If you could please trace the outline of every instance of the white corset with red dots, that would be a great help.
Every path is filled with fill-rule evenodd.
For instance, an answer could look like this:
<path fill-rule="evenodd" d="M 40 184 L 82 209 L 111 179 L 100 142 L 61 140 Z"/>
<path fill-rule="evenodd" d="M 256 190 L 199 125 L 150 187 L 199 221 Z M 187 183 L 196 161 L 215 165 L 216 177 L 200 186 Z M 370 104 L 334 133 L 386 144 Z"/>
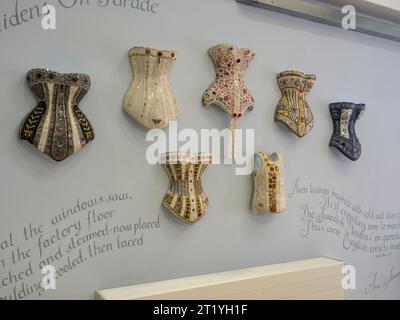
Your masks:
<path fill-rule="evenodd" d="M 245 74 L 251 62 L 255 58 L 255 53 L 250 49 L 240 49 L 228 44 L 221 44 L 210 49 L 209 53 L 214 62 L 216 70 L 216 79 L 212 85 L 204 93 L 202 102 L 205 107 L 213 104 L 218 106 L 231 115 L 231 130 L 238 129 L 238 120 L 248 109 L 252 110 L 254 106 L 254 99 L 244 81 Z"/>

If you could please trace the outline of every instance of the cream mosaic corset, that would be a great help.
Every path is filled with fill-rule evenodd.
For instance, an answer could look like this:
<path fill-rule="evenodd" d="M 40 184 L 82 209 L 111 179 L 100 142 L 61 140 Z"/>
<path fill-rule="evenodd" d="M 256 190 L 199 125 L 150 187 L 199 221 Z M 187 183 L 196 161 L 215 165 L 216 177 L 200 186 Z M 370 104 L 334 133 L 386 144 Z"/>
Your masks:
<path fill-rule="evenodd" d="M 314 119 L 312 111 L 306 99 L 307 94 L 309 93 L 316 80 L 316 76 L 312 74 L 306 74 L 296 71 L 286 71 L 277 75 L 277 81 L 282 93 L 282 97 L 278 103 L 275 114 L 275 120 L 280 121 L 287 125 L 298 137 L 303 137 L 312 130 L 314 123 Z"/>
<path fill-rule="evenodd" d="M 162 156 L 161 162 L 169 177 L 171 185 L 163 200 L 163 205 L 169 209 L 178 219 L 188 224 L 194 224 L 207 212 L 208 206 L 208 199 L 203 189 L 201 181 L 202 176 L 210 163 L 212 162 L 212 158 L 210 154 L 196 154 L 178 153 L 167 153 Z"/>
<path fill-rule="evenodd" d="M 253 171 L 254 185 L 252 208 L 254 213 L 263 212 L 279 213 L 285 210 L 287 206 L 286 203 L 284 185 L 284 179 L 283 158 L 281 154 L 273 153 L 270 157 L 265 153 L 257 152 L 255 156 L 259 158 L 261 162 L 261 167 Z"/>
<path fill-rule="evenodd" d="M 33 69 L 28 72 L 26 78 L 27 83 L 38 100 L 38 104 L 32 112 L 27 116 L 22 125 L 20 131 L 20 138 L 27 141 L 36 147 L 40 151 L 46 154 L 56 161 L 61 161 L 78 151 L 95 137 L 92 127 L 89 121 L 79 108 L 79 104 L 82 99 L 90 88 L 90 79 L 88 75 L 72 73 L 73 74 L 64 74 L 46 69 Z"/>
<path fill-rule="evenodd" d="M 130 50 L 129 55 L 133 70 L 134 76 L 133 81 L 124 98 L 123 105 L 123 110 L 145 127 L 150 129 L 155 128 L 163 128 L 167 127 L 170 121 L 175 121 L 178 111 L 177 103 L 169 85 L 169 77 L 173 66 L 176 60 L 176 52 L 172 51 L 154 49 L 139 47 L 135 47 Z"/>

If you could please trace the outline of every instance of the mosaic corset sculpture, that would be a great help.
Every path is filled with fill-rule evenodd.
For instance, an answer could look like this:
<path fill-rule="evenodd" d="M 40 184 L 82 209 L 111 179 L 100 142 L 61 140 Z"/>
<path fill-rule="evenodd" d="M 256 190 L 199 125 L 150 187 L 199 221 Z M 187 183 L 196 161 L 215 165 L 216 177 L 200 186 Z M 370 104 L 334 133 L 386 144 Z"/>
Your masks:
<path fill-rule="evenodd" d="M 259 169 L 255 169 L 253 173 L 254 185 L 252 208 L 254 213 L 263 212 L 279 213 L 285 210 L 287 206 L 285 198 L 284 179 L 283 158 L 280 154 L 274 153 L 269 157 L 266 153 L 259 152 L 254 156 L 261 161 L 261 165 Z"/>
<path fill-rule="evenodd" d="M 164 128 L 168 126 L 170 121 L 175 121 L 178 110 L 177 102 L 169 86 L 169 76 L 176 60 L 176 52 L 170 51 L 139 47 L 135 47 L 130 50 L 129 54 L 134 74 L 134 79 L 124 98 L 123 105 L 123 110 L 148 129 L 159 128 Z"/>
<path fill-rule="evenodd" d="M 208 199 L 202 187 L 201 180 L 203 174 L 212 160 L 211 154 L 168 153 L 162 156 L 161 162 L 169 177 L 171 184 L 170 188 L 166 194 L 163 201 L 163 205 L 169 209 L 174 215 L 182 221 L 188 224 L 194 224 L 207 212 L 208 206 Z"/>
<path fill-rule="evenodd" d="M 251 62 L 255 58 L 255 53 L 250 49 L 240 49 L 228 44 L 221 44 L 210 49 L 209 53 L 214 62 L 216 70 L 216 79 L 212 85 L 207 89 L 203 96 L 202 102 L 205 107 L 213 104 L 218 106 L 231 115 L 231 149 L 230 155 L 234 153 L 234 130 L 238 128 L 239 119 L 248 109 L 252 110 L 254 107 L 254 99 L 251 94 L 244 81 L 245 74 Z"/>
<path fill-rule="evenodd" d="M 337 149 L 348 158 L 353 161 L 357 161 L 360 157 L 362 152 L 362 148 L 355 132 L 355 123 L 361 116 L 366 107 L 365 104 L 356 104 L 347 102 L 331 103 L 329 107 L 334 127 L 330 143 L 330 146 Z"/>
<path fill-rule="evenodd" d="M 32 112 L 25 119 L 20 130 L 20 138 L 29 142 L 42 152 L 46 154 L 56 161 L 61 161 L 78 151 L 95 137 L 92 127 L 89 121 L 79 108 L 78 105 L 89 89 L 91 84 L 89 76 L 84 74 L 63 74 L 46 69 L 34 69 L 29 71 L 26 77 L 27 84 L 31 89 L 38 100 L 38 104 Z"/>
<path fill-rule="evenodd" d="M 286 71 L 277 75 L 278 84 L 282 93 L 282 97 L 278 103 L 275 114 L 275 121 L 280 121 L 287 125 L 298 137 L 303 137 L 312 130 L 314 122 L 314 118 L 310 107 L 306 99 L 307 94 L 309 93 L 316 80 L 316 76 L 312 74 L 308 74 L 306 75 L 301 72 L 293 71 Z"/>

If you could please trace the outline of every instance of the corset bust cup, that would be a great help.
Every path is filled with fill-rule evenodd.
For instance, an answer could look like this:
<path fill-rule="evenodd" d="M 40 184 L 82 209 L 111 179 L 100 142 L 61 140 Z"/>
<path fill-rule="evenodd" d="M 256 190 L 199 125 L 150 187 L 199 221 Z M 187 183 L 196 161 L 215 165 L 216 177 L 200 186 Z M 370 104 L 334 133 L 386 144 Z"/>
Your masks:
<path fill-rule="evenodd" d="M 333 123 L 333 132 L 329 146 L 334 147 L 349 159 L 356 162 L 360 157 L 362 152 L 362 148 L 355 131 L 355 123 L 362 115 L 365 110 L 365 104 L 356 104 L 349 102 L 339 102 L 330 104 L 329 107 L 330 112 Z"/>
<path fill-rule="evenodd" d="M 299 137 L 303 137 L 312 130 L 314 123 L 314 117 L 306 98 L 316 80 L 316 76 L 312 74 L 306 74 L 296 71 L 286 71 L 277 75 L 278 84 L 283 96 L 278 103 L 275 114 L 275 121 L 281 121 Z"/>
<path fill-rule="evenodd" d="M 163 205 L 167 208 L 180 220 L 187 224 L 195 224 L 207 212 L 208 206 L 208 198 L 202 187 L 201 179 L 205 171 L 212 160 L 211 154 L 192 154 L 171 152 L 162 156 L 161 162 L 170 180 L 171 185 L 163 200 Z"/>
<path fill-rule="evenodd" d="M 176 59 L 176 52 L 172 51 L 154 49 L 139 47 L 135 47 L 130 50 L 129 55 L 134 75 L 133 81 L 125 96 L 123 103 L 123 107 L 124 111 L 148 129 L 159 128 L 166 128 L 170 121 L 175 121 L 178 110 L 177 102 L 169 86 L 169 76 Z"/>
<path fill-rule="evenodd" d="M 26 80 L 28 85 L 38 100 L 38 104 L 32 112 L 25 119 L 20 129 L 20 138 L 29 142 L 40 151 L 49 156 L 56 161 L 62 161 L 81 149 L 95 137 L 93 129 L 89 121 L 79 108 L 79 104 L 82 99 L 90 88 L 91 81 L 88 75 L 72 73 L 70 74 L 64 74 L 46 69 L 32 69 L 27 73 Z"/>

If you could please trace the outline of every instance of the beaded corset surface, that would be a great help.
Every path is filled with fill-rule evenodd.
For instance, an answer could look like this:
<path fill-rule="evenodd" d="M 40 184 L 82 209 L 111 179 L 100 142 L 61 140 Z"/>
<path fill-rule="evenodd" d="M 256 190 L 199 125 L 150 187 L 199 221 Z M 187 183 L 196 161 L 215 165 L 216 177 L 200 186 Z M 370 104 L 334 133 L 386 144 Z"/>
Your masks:
<path fill-rule="evenodd" d="M 216 78 L 212 85 L 206 90 L 203 96 L 202 102 L 204 106 L 217 105 L 225 111 L 230 114 L 231 120 L 231 130 L 238 129 L 239 118 L 245 113 L 247 109 L 252 110 L 254 107 L 254 99 L 245 83 L 244 78 L 246 72 L 250 64 L 255 57 L 255 53 L 250 49 L 240 49 L 228 44 L 221 44 L 209 49 L 209 54 L 213 61 L 216 69 Z M 232 144 L 234 134 L 232 137 Z"/>
<path fill-rule="evenodd" d="M 79 108 L 78 105 L 89 89 L 91 84 L 89 76 L 84 74 L 64 74 L 46 69 L 32 69 L 27 73 L 26 80 L 28 85 L 31 89 L 38 100 L 38 104 L 30 114 L 25 119 L 20 129 L 20 138 L 27 141 L 36 147 L 40 151 L 46 154 L 56 161 L 61 161 L 78 151 L 95 137 L 93 129 L 89 121 Z"/>
<path fill-rule="evenodd" d="M 154 49 L 139 47 L 135 47 L 130 50 L 129 54 L 134 74 L 134 79 L 124 98 L 123 104 L 123 108 L 125 112 L 135 119 L 145 127 L 150 129 L 155 128 L 163 128 L 167 127 L 170 121 L 175 121 L 178 111 L 176 99 L 169 85 L 169 77 L 176 60 L 176 52 L 172 51 Z"/>
<path fill-rule="evenodd" d="M 207 212 L 208 206 L 208 198 L 202 187 L 201 178 L 208 166 L 212 162 L 212 158 L 210 154 L 168 153 L 162 156 L 161 162 L 167 173 L 171 183 L 170 188 L 166 194 L 163 201 L 163 205 L 169 209 L 174 215 L 182 221 L 188 224 L 194 224 Z"/>
<path fill-rule="evenodd" d="M 203 105 L 206 106 L 213 104 L 220 106 L 234 118 L 239 118 L 245 113 L 247 109 L 254 106 L 254 100 L 244 81 L 245 74 L 251 62 L 255 58 L 255 53 L 250 49 L 239 49 L 231 45 L 223 44 L 214 47 L 209 50 L 209 53 L 214 62 L 216 70 L 216 79 L 212 85 L 207 89 L 203 96 Z"/>
<path fill-rule="evenodd" d="M 253 173 L 254 185 L 252 208 L 254 213 L 263 212 L 279 213 L 285 210 L 287 206 L 286 203 L 284 185 L 284 179 L 283 158 L 281 154 L 273 153 L 270 158 L 266 153 L 259 152 L 254 156 L 259 158 L 261 162 L 261 166 L 260 169 L 255 169 Z"/>
<path fill-rule="evenodd" d="M 282 96 L 276 108 L 275 117 L 275 121 L 280 121 L 287 125 L 298 137 L 303 137 L 312 130 L 314 123 L 314 118 L 310 107 L 306 99 L 306 97 L 316 81 L 316 76 L 312 74 L 306 74 L 296 71 L 286 71 L 277 75 L 278 84 L 282 94 Z"/>
<path fill-rule="evenodd" d="M 352 161 L 357 161 L 360 157 L 362 152 L 362 148 L 355 131 L 355 123 L 361 116 L 365 109 L 365 104 L 356 104 L 347 102 L 331 103 L 329 108 L 333 123 L 333 132 L 330 143 L 330 146 L 335 148 Z"/>

